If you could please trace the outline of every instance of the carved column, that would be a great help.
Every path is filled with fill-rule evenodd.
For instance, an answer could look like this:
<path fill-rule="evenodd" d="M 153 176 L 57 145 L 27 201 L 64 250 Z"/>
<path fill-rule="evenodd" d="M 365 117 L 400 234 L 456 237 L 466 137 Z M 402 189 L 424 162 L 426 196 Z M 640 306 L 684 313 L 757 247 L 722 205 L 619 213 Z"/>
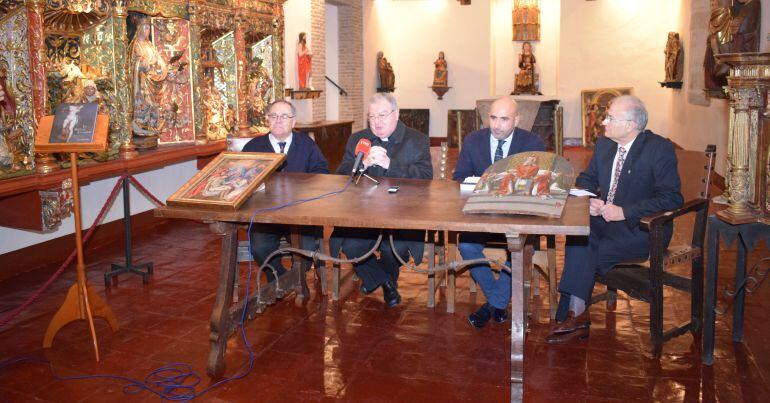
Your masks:
<path fill-rule="evenodd" d="M 247 108 L 245 102 L 246 101 L 244 84 L 245 82 L 245 72 L 246 54 L 245 27 L 247 23 L 241 9 L 236 12 L 235 19 L 235 28 L 234 32 L 235 48 L 235 53 L 237 68 L 237 81 L 236 85 L 237 91 L 237 116 L 239 132 L 245 136 L 249 136 L 249 126 L 247 116 Z"/>
<path fill-rule="evenodd" d="M 132 159 L 139 155 L 132 141 L 132 122 L 133 110 L 131 90 L 131 77 L 129 63 L 130 51 L 127 38 L 127 28 L 126 24 L 127 12 L 125 1 L 116 1 L 113 10 L 114 48 L 114 55 L 115 105 L 119 122 L 120 131 L 119 136 L 121 143 L 119 150 L 120 157 L 124 159 Z"/>
<path fill-rule="evenodd" d="M 770 199 L 768 195 L 768 183 L 770 170 L 768 166 L 770 149 L 770 112 L 768 108 L 768 90 L 770 86 L 770 53 L 742 53 L 738 54 L 725 54 L 716 56 L 717 60 L 730 66 L 728 85 L 725 90 L 730 99 L 730 108 L 727 157 L 729 172 L 728 190 L 729 200 L 729 209 L 717 213 L 719 218 L 731 224 L 739 224 L 755 222 L 764 222 L 770 224 Z"/>
<path fill-rule="evenodd" d="M 34 123 L 33 132 L 37 132 L 37 123 L 41 117 L 45 114 L 47 88 L 44 62 L 45 58 L 45 50 L 43 20 L 43 14 L 46 0 L 27 0 L 26 5 L 27 9 L 28 31 L 29 54 L 30 70 L 29 74 L 32 87 L 32 93 L 33 121 Z M 44 174 L 60 169 L 54 158 L 49 154 L 38 154 L 35 159 L 36 172 Z"/>
<path fill-rule="evenodd" d="M 193 103 L 194 129 L 196 144 L 203 144 L 207 143 L 206 134 L 203 127 L 203 113 L 200 86 L 202 82 L 202 72 L 200 68 L 201 48 L 200 29 L 200 24 L 197 7 L 194 3 L 189 3 L 188 8 L 190 39 L 189 54 L 191 62 L 191 72 Z"/>

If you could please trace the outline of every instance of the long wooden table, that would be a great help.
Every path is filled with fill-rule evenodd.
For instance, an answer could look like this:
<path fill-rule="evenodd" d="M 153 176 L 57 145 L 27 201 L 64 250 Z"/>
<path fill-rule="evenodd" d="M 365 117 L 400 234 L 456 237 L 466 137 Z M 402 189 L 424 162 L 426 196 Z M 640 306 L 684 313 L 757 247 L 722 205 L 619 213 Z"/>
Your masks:
<path fill-rule="evenodd" d="M 526 322 L 524 288 L 524 259 L 523 248 L 527 235 L 589 235 L 588 202 L 586 198 L 569 198 L 560 219 L 551 219 L 531 216 L 467 215 L 461 212 L 467 196 L 461 195 L 458 184 L 454 181 L 393 179 L 383 178 L 378 186 L 363 177 L 357 185 L 351 185 L 341 194 L 278 210 L 257 214 L 253 221 L 262 223 L 369 228 L 480 232 L 505 234 L 512 262 L 511 367 L 511 401 L 521 401 L 523 396 L 523 375 L 524 341 Z M 238 327 L 243 308 L 242 303 L 232 304 L 236 270 L 237 229 L 239 224 L 248 223 L 255 211 L 266 207 L 275 206 L 299 199 L 309 198 L 343 188 L 348 176 L 276 173 L 267 182 L 265 191 L 257 192 L 237 211 L 220 211 L 182 207 L 163 207 L 155 210 L 155 216 L 209 221 L 214 232 L 223 235 L 218 289 L 211 319 L 211 347 L 207 369 L 210 376 L 221 376 L 224 371 L 224 356 L 227 339 Z M 292 270 L 278 279 L 279 291 L 274 287 L 263 286 L 258 302 L 253 294 L 250 298 L 248 318 L 262 311 L 286 290 L 296 290 L 299 297 L 308 296 L 304 270 Z M 401 190 L 394 194 L 387 193 L 388 186 L 399 185 Z"/>

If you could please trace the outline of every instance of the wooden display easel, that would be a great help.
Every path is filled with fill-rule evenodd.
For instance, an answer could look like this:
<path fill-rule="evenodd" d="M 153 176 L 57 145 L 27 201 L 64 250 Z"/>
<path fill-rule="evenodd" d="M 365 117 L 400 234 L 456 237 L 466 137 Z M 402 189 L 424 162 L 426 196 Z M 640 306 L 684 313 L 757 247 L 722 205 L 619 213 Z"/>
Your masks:
<path fill-rule="evenodd" d="M 77 152 L 102 151 L 106 150 L 106 143 L 108 124 L 108 116 L 98 115 L 91 143 L 49 143 L 54 116 L 46 116 L 41 119 L 36 137 L 36 152 L 69 152 L 70 156 L 73 194 L 77 259 L 76 269 L 77 281 L 69 290 L 63 303 L 52 319 L 44 336 L 43 347 L 50 348 L 56 335 L 60 329 L 71 322 L 78 320 L 87 320 L 89 325 L 95 352 L 96 362 L 100 360 L 98 344 L 94 323 L 94 315 L 106 319 L 113 331 L 117 331 L 118 327 L 116 318 L 112 310 L 87 281 L 84 260 L 81 221 L 81 208 L 77 167 Z"/>

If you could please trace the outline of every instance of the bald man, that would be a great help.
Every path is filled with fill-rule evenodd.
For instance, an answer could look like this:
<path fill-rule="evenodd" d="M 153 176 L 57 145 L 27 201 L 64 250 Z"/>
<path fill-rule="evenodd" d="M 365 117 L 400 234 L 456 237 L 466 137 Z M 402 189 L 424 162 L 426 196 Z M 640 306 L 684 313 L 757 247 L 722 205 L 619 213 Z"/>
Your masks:
<path fill-rule="evenodd" d="M 452 179 L 461 182 L 470 176 L 481 176 L 491 164 L 510 155 L 530 151 L 545 151 L 545 145 L 538 137 L 523 129 L 516 127 L 520 119 L 515 101 L 506 95 L 494 101 L 490 108 L 489 117 L 489 128 L 478 130 L 466 136 Z M 481 329 L 491 318 L 497 323 L 504 323 L 508 317 L 507 306 L 511 296 L 511 279 L 509 274 L 502 272 L 496 280 L 488 263 L 470 267 L 471 274 L 482 289 L 487 300 L 479 309 L 469 315 L 468 320 L 471 325 Z M 505 242 L 505 237 L 500 234 L 462 233 L 458 248 L 464 260 L 483 258 L 483 249 L 488 241 Z"/>

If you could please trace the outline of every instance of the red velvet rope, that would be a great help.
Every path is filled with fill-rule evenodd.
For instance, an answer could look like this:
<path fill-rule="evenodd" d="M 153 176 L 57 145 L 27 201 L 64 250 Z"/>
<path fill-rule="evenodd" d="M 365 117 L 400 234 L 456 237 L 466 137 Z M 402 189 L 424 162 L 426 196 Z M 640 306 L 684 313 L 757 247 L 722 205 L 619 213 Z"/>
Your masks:
<path fill-rule="evenodd" d="M 91 226 L 83 237 L 83 244 L 85 245 L 103 219 L 109 208 L 112 204 L 121 188 L 122 180 L 129 180 L 136 188 L 157 205 L 163 205 L 163 203 L 154 196 L 131 175 L 127 174 L 121 175 Z M 0 320 L 0 328 L 4 327 L 24 311 L 28 307 L 37 300 L 42 293 L 53 283 L 70 264 L 76 256 L 76 250 L 73 250 L 64 262 L 53 275 L 26 300 L 20 305 Z"/>

